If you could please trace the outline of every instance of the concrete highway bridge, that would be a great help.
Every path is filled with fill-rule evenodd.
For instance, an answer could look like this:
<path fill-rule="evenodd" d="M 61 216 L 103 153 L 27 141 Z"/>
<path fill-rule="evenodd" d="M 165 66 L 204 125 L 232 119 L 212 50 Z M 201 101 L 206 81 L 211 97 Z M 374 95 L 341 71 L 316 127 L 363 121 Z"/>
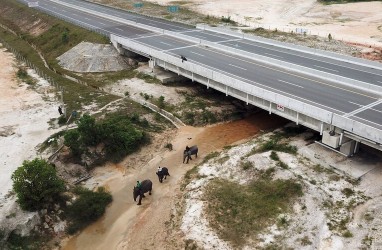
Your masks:
<path fill-rule="evenodd" d="M 374 62 L 300 46 L 278 42 L 221 28 L 202 25 L 195 27 L 136 14 L 84 1 L 74 0 L 40 0 L 37 5 L 33 0 L 19 0 L 40 10 L 75 24 L 108 35 L 113 44 L 121 53 L 129 56 L 139 54 L 149 58 L 150 67 L 160 67 L 186 77 L 250 104 L 258 107 L 320 132 L 322 136 L 322 144 L 346 155 L 351 155 L 357 152 L 361 143 L 382 151 L 382 64 Z"/>

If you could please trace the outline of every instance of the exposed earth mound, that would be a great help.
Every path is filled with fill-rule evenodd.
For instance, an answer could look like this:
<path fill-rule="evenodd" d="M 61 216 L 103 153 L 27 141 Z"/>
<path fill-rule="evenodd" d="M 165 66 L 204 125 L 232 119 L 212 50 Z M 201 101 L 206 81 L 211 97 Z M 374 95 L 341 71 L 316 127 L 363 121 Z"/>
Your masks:
<path fill-rule="evenodd" d="M 76 72 L 104 72 L 117 71 L 122 70 L 128 68 L 128 65 L 122 56 L 120 56 L 113 46 L 104 44 L 94 44 L 86 42 L 82 42 L 56 59 L 60 60 L 59 61 L 59 65 L 68 70 Z"/>

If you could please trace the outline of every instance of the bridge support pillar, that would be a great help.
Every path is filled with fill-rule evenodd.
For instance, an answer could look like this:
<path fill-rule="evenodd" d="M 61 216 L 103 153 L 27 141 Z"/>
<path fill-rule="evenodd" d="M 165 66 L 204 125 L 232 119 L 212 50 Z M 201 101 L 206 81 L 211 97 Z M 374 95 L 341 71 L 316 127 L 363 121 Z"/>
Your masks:
<path fill-rule="evenodd" d="M 350 156 L 358 152 L 359 142 L 356 141 L 350 138 L 346 137 L 342 131 L 339 135 L 339 133 L 335 133 L 334 131 L 323 131 L 322 143 L 328 146 L 334 150 L 338 151 L 344 155 L 349 156 Z"/>

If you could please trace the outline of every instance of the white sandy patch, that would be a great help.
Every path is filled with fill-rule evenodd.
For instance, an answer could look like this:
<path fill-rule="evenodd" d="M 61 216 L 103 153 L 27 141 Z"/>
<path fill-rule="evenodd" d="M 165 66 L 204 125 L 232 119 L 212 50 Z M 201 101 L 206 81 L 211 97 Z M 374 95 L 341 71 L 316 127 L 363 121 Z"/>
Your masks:
<path fill-rule="evenodd" d="M 186 210 L 183 217 L 181 229 L 186 234 L 185 238 L 196 241 L 198 246 L 208 249 L 215 245 L 217 249 L 233 249 L 228 242 L 219 239 L 208 225 L 208 221 L 204 213 L 204 207 L 207 201 L 203 199 L 203 191 L 210 180 L 217 177 L 244 184 L 256 178 L 254 174 L 256 169 L 263 171 L 270 168 L 275 168 L 273 179 L 294 179 L 299 181 L 303 188 L 303 195 L 296 200 L 288 213 L 280 214 L 277 220 L 286 220 L 286 225 L 280 226 L 273 224 L 258 235 L 259 243 L 249 243 L 243 249 L 253 249 L 257 247 L 265 247 L 270 244 L 299 249 L 358 249 L 363 247 L 378 246 L 382 236 L 379 232 L 382 227 L 379 222 L 382 217 L 382 199 L 379 198 L 380 192 L 368 192 L 369 184 L 366 180 L 372 177 L 367 178 L 358 185 L 352 184 L 351 179 L 342 172 L 330 167 L 332 158 L 328 158 L 333 152 L 325 149 L 318 151 L 320 155 L 312 154 L 316 149 L 316 144 L 305 146 L 306 142 L 301 135 L 292 141 L 299 146 L 299 152 L 296 156 L 286 153 L 276 152 L 281 161 L 287 165 L 287 169 L 281 168 L 277 163 L 269 158 L 270 152 L 263 153 L 246 156 L 256 144 L 256 140 L 221 152 L 219 156 L 212 159 L 198 168 L 199 179 L 192 181 L 186 188 Z M 254 169 L 242 170 L 242 161 L 249 161 L 253 163 Z M 341 166 L 351 163 L 356 166 L 358 160 L 350 159 L 341 159 Z M 382 182 L 374 182 L 373 190 L 381 190 Z M 382 170 L 369 176 L 374 176 L 373 180 L 380 179 Z M 313 156 L 313 160 L 299 155 L 302 151 L 306 156 L 308 152 Z M 367 243 L 364 239 L 369 236 L 373 238 L 373 244 Z M 345 233 L 351 233 L 352 237 L 343 237 Z M 373 194 L 369 199 L 364 193 Z M 352 169 L 346 169 L 351 177 Z M 314 161 L 318 156 L 320 165 Z M 364 219 L 369 213 L 369 220 Z M 206 242 L 206 234 L 210 237 Z M 263 140 L 270 136 L 264 135 Z M 351 190 L 352 194 L 346 195 Z M 344 226 L 340 225 L 345 221 Z M 355 174 L 358 170 L 354 169 Z"/>
<path fill-rule="evenodd" d="M 306 30 L 308 34 L 319 35 L 325 37 L 330 33 L 336 39 L 382 46 L 382 31 L 379 29 L 382 22 L 382 3 L 378 1 L 341 4 L 325 5 L 319 3 L 315 0 L 289 0 L 291 1 L 279 0 L 272 1 L 264 0 L 239 0 L 235 1 L 227 0 L 189 0 L 185 6 L 204 14 L 220 18 L 221 16 L 229 17 L 233 20 L 252 27 L 262 27 L 287 31 Z M 176 4 L 174 0 L 149 0 L 163 5 Z"/>
<path fill-rule="evenodd" d="M 24 160 L 31 160 L 39 155 L 35 147 L 56 131 L 49 128 L 48 121 L 52 118 L 58 118 L 58 113 L 57 108 L 59 104 L 54 98 L 55 94 L 49 83 L 37 76 L 34 71 L 28 69 L 28 74 L 37 80 L 37 82 L 33 89 L 24 83 L 19 83 L 16 77 L 17 68 L 14 66 L 15 62 L 13 55 L 2 50 L 0 52 L 0 75 L 2 79 L 0 87 L 0 125 L 0 156 L 2 167 L 0 170 L 0 199 L 2 206 L 0 206 L 0 222 L 8 214 L 10 207 L 13 203 L 15 199 L 6 199 L 6 196 L 12 188 L 11 176 L 15 169 L 19 167 Z"/>

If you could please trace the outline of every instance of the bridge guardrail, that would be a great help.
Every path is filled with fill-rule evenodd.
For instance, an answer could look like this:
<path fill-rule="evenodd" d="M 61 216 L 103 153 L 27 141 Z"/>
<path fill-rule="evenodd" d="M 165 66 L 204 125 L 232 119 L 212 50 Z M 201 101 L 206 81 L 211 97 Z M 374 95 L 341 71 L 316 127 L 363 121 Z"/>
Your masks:
<path fill-rule="evenodd" d="M 143 53 L 172 64 L 176 66 L 197 74 L 212 80 L 223 83 L 227 86 L 247 93 L 254 96 L 279 104 L 296 111 L 322 121 L 331 125 L 332 112 L 323 109 L 288 97 L 248 83 L 212 69 L 207 68 L 188 61 L 182 63 L 180 58 L 149 47 L 137 41 L 112 35 L 110 36 L 113 43 L 117 42 L 125 47 L 128 47 L 134 51 Z"/>
<path fill-rule="evenodd" d="M 240 50 L 227 46 L 207 41 L 186 35 L 179 33 L 162 29 L 117 17 L 96 11 L 91 10 L 71 4 L 55 0 L 49 0 L 51 1 L 66 6 L 78 9 L 85 12 L 103 16 L 116 21 L 130 25 L 136 26 L 144 29 L 178 38 L 219 49 L 233 53 L 255 60 L 277 67 L 283 67 L 293 71 L 331 81 L 336 81 L 337 83 L 355 88 L 368 92 L 379 92 L 382 96 L 382 87 L 364 82 L 351 79 L 309 68 L 267 57 Z M 197 25 L 197 28 L 231 35 L 242 38 L 248 39 L 249 35 L 241 34 L 231 31 L 224 31 L 220 28 L 215 28 L 204 25 Z M 256 39 L 250 38 L 255 41 L 259 41 L 263 40 L 263 43 L 276 44 L 279 46 L 286 47 L 280 42 L 276 43 L 276 41 L 269 39 L 262 39 L 256 36 Z M 334 53 L 337 59 L 339 54 Z M 303 48 L 302 46 L 293 46 Z"/>
<path fill-rule="evenodd" d="M 382 130 L 378 129 L 352 119 L 335 114 L 334 113 L 332 121 L 332 125 L 339 127 L 345 130 L 368 139 L 377 143 L 382 144 Z"/>
<path fill-rule="evenodd" d="M 124 38 L 113 35 L 111 35 L 111 40 L 129 47 L 135 51 L 151 55 L 152 57 L 174 65 L 212 80 L 218 82 L 222 83 L 231 88 L 239 90 L 249 94 L 280 105 L 323 122 L 345 130 L 375 142 L 382 143 L 382 130 L 367 125 L 362 123 L 342 116 L 310 104 L 302 102 L 281 94 L 248 83 L 212 69 L 206 68 L 191 62 L 181 62 L 180 58 L 149 47 L 134 40 Z"/>
<path fill-rule="evenodd" d="M 339 83 L 337 84 L 345 85 L 350 87 L 359 89 L 363 91 L 375 93 L 376 92 L 382 94 L 382 87 L 364 82 L 340 76 L 325 72 L 302 66 L 291 63 L 286 62 L 268 57 L 255 54 L 220 44 L 215 43 L 202 40 L 200 44 L 216 48 L 236 54 L 253 60 L 262 62 L 266 64 L 300 73 L 306 75 L 308 75 L 326 80 Z"/>

